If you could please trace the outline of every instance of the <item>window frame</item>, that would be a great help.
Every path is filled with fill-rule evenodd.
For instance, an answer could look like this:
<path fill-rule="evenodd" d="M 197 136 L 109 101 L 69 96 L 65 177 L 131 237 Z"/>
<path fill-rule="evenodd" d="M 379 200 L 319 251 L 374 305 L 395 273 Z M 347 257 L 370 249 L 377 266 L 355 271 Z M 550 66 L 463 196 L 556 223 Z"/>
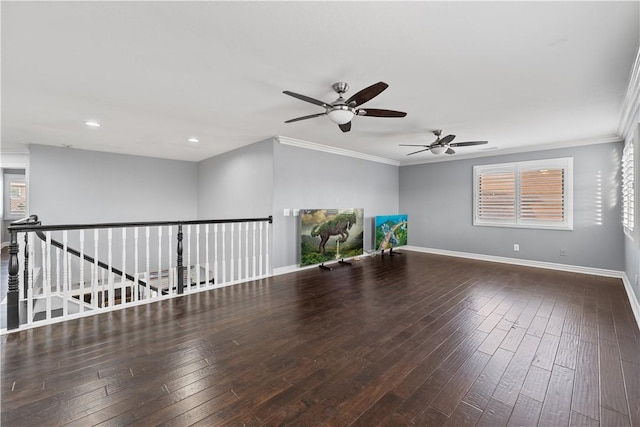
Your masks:
<path fill-rule="evenodd" d="M 573 230 L 573 157 L 558 158 L 482 165 L 473 166 L 473 226 L 480 226 L 537 229 L 560 230 Z M 523 219 L 520 217 L 521 195 L 521 173 L 524 171 L 550 169 L 559 169 L 563 169 L 563 221 L 554 221 Z M 502 219 L 488 219 L 479 217 L 479 206 L 480 202 L 479 181 L 481 174 L 498 173 L 499 172 L 514 172 L 514 202 L 513 217 Z"/>
<path fill-rule="evenodd" d="M 5 173 L 3 176 L 4 185 L 3 194 L 3 202 L 2 211 L 3 219 L 12 220 L 20 219 L 26 217 L 29 211 L 28 200 L 28 188 L 26 182 L 26 178 L 24 175 L 9 173 Z M 24 212 L 18 212 L 12 213 L 11 210 L 12 201 L 11 192 L 11 188 L 13 183 L 18 183 L 24 186 L 25 196 L 24 198 L 25 208 Z"/>

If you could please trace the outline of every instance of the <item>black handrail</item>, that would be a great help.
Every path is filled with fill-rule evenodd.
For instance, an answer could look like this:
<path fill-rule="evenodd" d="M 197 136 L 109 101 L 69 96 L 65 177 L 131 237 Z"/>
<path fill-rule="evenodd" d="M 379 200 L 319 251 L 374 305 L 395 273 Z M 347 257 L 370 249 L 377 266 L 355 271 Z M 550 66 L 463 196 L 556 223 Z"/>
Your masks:
<path fill-rule="evenodd" d="M 273 216 L 261 218 L 226 219 L 210 220 L 167 221 L 141 222 L 123 222 L 109 223 L 87 224 L 42 225 L 39 221 L 37 224 L 31 223 L 18 223 L 18 221 L 12 223 L 8 226 L 8 230 L 20 232 L 41 230 L 39 231 L 56 231 L 69 230 L 92 229 L 140 227 L 155 226 L 189 225 L 206 224 L 219 224 L 230 223 L 253 222 L 273 222 Z M 38 219 L 36 214 L 28 218 Z"/>
<path fill-rule="evenodd" d="M 41 240 L 48 240 L 42 231 L 55 231 L 93 229 L 164 226 L 178 225 L 177 268 L 177 288 L 178 294 L 182 294 L 184 290 L 184 267 L 182 263 L 182 254 L 183 250 L 182 243 L 183 236 L 182 225 L 239 223 L 244 222 L 273 222 L 273 217 L 211 220 L 135 222 L 84 224 L 42 225 L 35 214 L 10 223 L 8 228 L 11 238 L 9 252 L 7 306 L 7 330 L 19 328 L 19 311 L 18 304 L 19 280 L 18 275 L 19 269 L 18 256 L 19 246 L 17 242 L 17 232 L 34 232 Z M 159 290 L 132 276 L 93 258 L 86 254 L 82 254 L 85 260 L 101 267 L 129 280 L 158 291 Z M 67 246 L 67 252 L 79 258 L 81 253 L 73 248 Z M 56 240 L 50 239 L 51 245 L 64 250 L 64 245 Z M 29 259 L 25 258 L 25 265 Z"/>

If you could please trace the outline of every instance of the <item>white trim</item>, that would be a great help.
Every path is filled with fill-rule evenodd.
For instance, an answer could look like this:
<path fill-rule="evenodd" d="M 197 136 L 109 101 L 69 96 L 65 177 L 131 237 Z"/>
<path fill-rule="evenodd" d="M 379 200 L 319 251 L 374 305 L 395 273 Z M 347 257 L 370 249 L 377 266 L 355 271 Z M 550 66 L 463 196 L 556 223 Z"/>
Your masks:
<path fill-rule="evenodd" d="M 0 163 L 0 167 L 4 169 L 26 169 L 29 164 L 29 153 L 2 153 L 2 160 Z"/>
<path fill-rule="evenodd" d="M 319 151 L 350 157 L 396 166 L 400 166 L 400 162 L 395 160 L 390 159 L 366 154 L 358 152 L 335 147 L 305 141 L 283 136 L 276 136 L 275 140 L 281 144 L 287 145 Z"/>
<path fill-rule="evenodd" d="M 473 226 L 524 228 L 561 230 L 573 230 L 573 157 L 561 157 L 536 160 L 477 165 L 473 165 Z M 563 220 L 548 221 L 522 218 L 522 208 L 524 204 L 522 191 L 523 180 L 523 172 L 543 170 L 544 169 L 562 170 L 563 206 Z M 480 198 L 482 194 L 479 189 L 481 177 L 494 175 L 499 174 L 501 178 L 506 174 L 511 176 L 511 180 L 503 184 L 512 184 L 513 192 L 513 211 L 511 217 L 485 218 L 480 217 L 481 202 Z M 490 200 L 489 208 L 493 207 Z"/>
<path fill-rule="evenodd" d="M 321 265 L 319 264 L 315 264 L 307 266 L 301 266 L 297 264 L 287 266 L 275 268 L 273 270 L 273 276 L 281 275 L 296 272 L 317 268 Z M 370 256 L 367 252 L 363 253 L 363 254 L 341 259 L 345 261 L 357 261 Z M 329 260 L 323 263 L 329 266 L 339 263 L 339 260 Z"/>
<path fill-rule="evenodd" d="M 604 269 L 589 267 L 538 261 L 511 258 L 480 254 L 454 251 L 440 249 L 419 247 L 415 246 L 404 246 L 403 248 L 409 250 L 426 253 L 464 258 L 509 264 L 571 272 L 593 275 L 617 278 L 622 278 L 625 273 L 623 271 Z"/>
<path fill-rule="evenodd" d="M 635 318 L 637 325 L 640 327 L 640 302 L 633 291 L 631 284 L 625 272 L 623 275 L 622 280 Z"/>
<path fill-rule="evenodd" d="M 542 145 L 517 147 L 503 150 L 497 149 L 472 154 L 462 155 L 457 154 L 453 156 L 433 156 L 424 160 L 408 161 L 401 162 L 400 166 L 408 166 L 412 165 L 445 161 L 451 161 L 487 157 L 492 157 L 511 154 L 528 153 L 532 152 L 593 145 L 609 143 L 618 143 L 624 141 L 619 135 L 607 135 L 607 136 L 585 139 L 550 143 Z"/>
<path fill-rule="evenodd" d="M 633 130 L 635 124 L 634 119 L 640 116 L 640 49 L 639 49 L 632 67 L 629 83 L 620 117 L 618 128 L 618 134 L 628 138 Z"/>
<path fill-rule="evenodd" d="M 302 267 L 298 264 L 293 264 L 295 265 L 292 265 L 276 268 L 273 269 L 273 275 L 275 276 L 282 275 L 290 273 L 297 272 L 304 270 L 307 270 L 312 268 L 317 267 L 317 265 L 307 266 Z"/>

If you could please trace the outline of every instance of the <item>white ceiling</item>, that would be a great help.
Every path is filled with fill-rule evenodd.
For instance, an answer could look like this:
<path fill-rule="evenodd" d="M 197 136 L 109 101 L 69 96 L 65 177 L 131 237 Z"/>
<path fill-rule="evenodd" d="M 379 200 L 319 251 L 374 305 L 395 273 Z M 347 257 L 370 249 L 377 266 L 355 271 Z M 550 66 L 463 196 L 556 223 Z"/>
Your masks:
<path fill-rule="evenodd" d="M 539 2 L 2 2 L 2 152 L 31 143 L 196 161 L 278 135 L 403 162 L 419 162 L 437 158 L 428 152 L 407 157 L 411 149 L 397 144 L 429 144 L 434 138 L 429 132 L 436 129 L 458 135 L 455 141 L 488 140 L 487 146 L 457 148 L 457 157 L 530 148 L 617 139 L 620 116 L 633 62 L 640 44 L 640 1 Z M 351 133 L 343 133 L 325 117 L 285 124 L 286 119 L 322 112 L 322 108 L 282 94 L 286 89 L 331 103 L 337 96 L 330 86 L 336 81 L 347 81 L 351 88 L 346 97 L 380 80 L 389 84 L 389 88 L 364 106 L 406 111 L 407 118 L 354 117 Z M 88 128 L 82 123 L 89 118 L 100 121 L 102 128 Z M 200 143 L 186 142 L 194 135 Z"/>

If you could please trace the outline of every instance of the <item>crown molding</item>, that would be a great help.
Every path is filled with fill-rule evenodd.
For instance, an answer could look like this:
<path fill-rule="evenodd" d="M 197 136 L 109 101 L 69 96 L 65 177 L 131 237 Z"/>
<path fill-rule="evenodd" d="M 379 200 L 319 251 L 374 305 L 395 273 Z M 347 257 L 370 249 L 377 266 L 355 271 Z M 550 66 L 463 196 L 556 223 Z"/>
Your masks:
<path fill-rule="evenodd" d="M 620 135 L 626 139 L 630 138 L 635 122 L 640 120 L 640 49 L 639 49 L 632 69 L 629 83 L 622 109 L 618 130 L 619 135 Z"/>
<path fill-rule="evenodd" d="M 500 150 L 500 149 L 464 155 L 446 156 L 440 155 L 435 158 L 418 161 L 408 162 L 401 162 L 401 166 L 406 166 L 429 163 L 433 163 L 447 161 L 452 161 L 485 157 L 492 157 L 512 154 L 525 153 L 574 147 L 608 143 L 622 142 L 623 140 L 619 135 L 609 135 L 608 136 L 586 139 L 582 139 L 531 146 L 516 147 L 511 149 Z"/>
<path fill-rule="evenodd" d="M 339 148 L 305 141 L 283 136 L 277 136 L 273 138 L 281 144 L 330 153 L 375 162 L 387 164 L 395 166 L 400 166 L 400 162 L 395 160 L 390 159 L 366 154 L 354 151 Z"/>

